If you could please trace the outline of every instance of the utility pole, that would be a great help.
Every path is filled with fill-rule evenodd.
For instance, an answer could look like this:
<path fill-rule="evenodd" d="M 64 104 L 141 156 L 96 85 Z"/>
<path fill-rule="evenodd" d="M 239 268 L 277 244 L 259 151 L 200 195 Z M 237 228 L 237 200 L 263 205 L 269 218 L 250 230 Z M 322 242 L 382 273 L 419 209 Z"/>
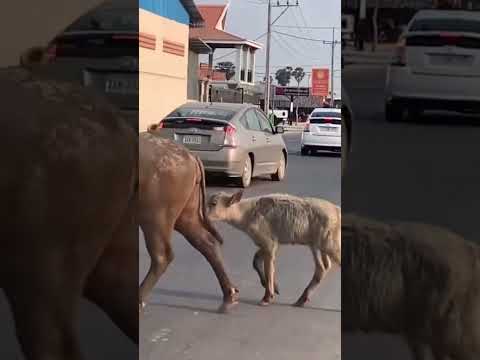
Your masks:
<path fill-rule="evenodd" d="M 334 71 L 335 71 L 334 67 L 334 63 L 335 45 L 336 45 L 335 38 L 335 28 L 332 28 L 332 40 L 331 59 L 331 68 L 330 72 L 331 82 L 331 96 L 330 107 L 334 107 Z"/>
<path fill-rule="evenodd" d="M 270 94 L 271 90 L 270 75 L 270 58 L 271 36 L 271 15 L 272 7 L 271 0 L 268 0 L 268 21 L 267 32 L 266 65 L 266 82 L 265 86 L 264 105 L 264 110 L 266 115 L 269 116 Z"/>
<path fill-rule="evenodd" d="M 268 0 L 268 17 L 267 34 L 266 57 L 266 79 L 264 97 L 264 110 L 266 115 L 269 116 L 270 103 L 271 93 L 270 68 L 270 61 L 271 39 L 271 28 L 274 23 L 283 15 L 288 8 L 293 7 L 298 7 L 300 3 L 296 0 L 296 4 L 290 4 L 290 0 L 286 0 L 286 4 L 281 4 L 279 0 L 277 0 L 277 5 L 272 5 L 272 0 Z M 272 8 L 286 8 L 272 23 L 271 17 L 272 13 Z"/>

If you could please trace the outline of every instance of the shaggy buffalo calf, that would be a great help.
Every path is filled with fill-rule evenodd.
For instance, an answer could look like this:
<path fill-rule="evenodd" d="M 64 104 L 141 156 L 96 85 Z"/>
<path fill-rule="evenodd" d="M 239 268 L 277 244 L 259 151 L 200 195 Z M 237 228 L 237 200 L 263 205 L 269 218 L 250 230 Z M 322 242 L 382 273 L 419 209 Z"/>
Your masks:
<path fill-rule="evenodd" d="M 342 228 L 343 261 L 342 272 L 342 331 L 377 331 L 404 335 L 410 346 L 416 360 L 427 360 L 426 351 L 429 346 L 436 360 L 450 359 L 459 360 L 480 359 L 480 251 L 479 247 L 446 230 L 428 225 L 409 223 L 390 225 L 351 215 L 343 217 Z"/>
<path fill-rule="evenodd" d="M 309 301 L 311 295 L 331 266 L 331 260 L 340 265 L 341 261 L 341 215 L 340 208 L 327 201 L 314 198 L 303 198 L 282 194 L 273 194 L 241 200 L 244 192 L 240 191 L 232 195 L 224 193 L 218 193 L 211 196 L 208 202 L 209 215 L 211 219 L 224 221 L 248 234 L 259 248 L 254 257 L 253 265 L 258 274 L 265 289 L 265 294 L 260 304 L 269 305 L 273 300 L 277 288 L 274 281 L 274 265 L 278 244 L 296 244 L 308 246 L 312 252 L 315 264 L 315 273 L 308 286 L 295 304 L 297 306 L 302 306 Z M 260 267 L 264 261 L 264 273 Z"/>

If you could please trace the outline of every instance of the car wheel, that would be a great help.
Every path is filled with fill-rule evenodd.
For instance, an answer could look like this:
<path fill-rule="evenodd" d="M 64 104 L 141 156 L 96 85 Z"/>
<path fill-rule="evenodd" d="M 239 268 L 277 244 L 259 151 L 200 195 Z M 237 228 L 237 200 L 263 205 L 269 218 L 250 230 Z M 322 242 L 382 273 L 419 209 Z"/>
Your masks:
<path fill-rule="evenodd" d="M 385 115 L 386 121 L 391 122 L 400 122 L 403 118 L 403 108 L 400 108 L 402 107 L 391 104 L 386 104 L 385 109 Z"/>
<path fill-rule="evenodd" d="M 243 173 L 240 179 L 240 185 L 242 188 L 246 188 L 250 186 L 252 177 L 252 162 L 250 156 L 247 155 L 244 165 L 243 169 Z"/>
<path fill-rule="evenodd" d="M 286 172 L 286 161 L 285 156 L 282 151 L 282 153 L 280 163 L 276 173 L 275 173 L 271 175 L 272 180 L 277 181 L 281 181 L 284 179 Z"/>
<path fill-rule="evenodd" d="M 307 156 L 309 154 L 309 150 L 307 148 L 303 148 L 302 146 L 301 151 L 301 155 L 303 156 Z"/>

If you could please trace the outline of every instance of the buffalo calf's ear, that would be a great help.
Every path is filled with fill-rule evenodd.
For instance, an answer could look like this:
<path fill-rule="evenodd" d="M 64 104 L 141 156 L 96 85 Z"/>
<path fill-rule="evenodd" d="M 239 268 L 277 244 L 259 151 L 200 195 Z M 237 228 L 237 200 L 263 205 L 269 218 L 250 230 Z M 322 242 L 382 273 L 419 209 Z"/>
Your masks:
<path fill-rule="evenodd" d="M 234 205 L 232 204 L 238 203 L 241 199 L 243 195 L 243 190 L 240 190 L 238 191 L 232 195 L 229 202 L 229 206 Z"/>

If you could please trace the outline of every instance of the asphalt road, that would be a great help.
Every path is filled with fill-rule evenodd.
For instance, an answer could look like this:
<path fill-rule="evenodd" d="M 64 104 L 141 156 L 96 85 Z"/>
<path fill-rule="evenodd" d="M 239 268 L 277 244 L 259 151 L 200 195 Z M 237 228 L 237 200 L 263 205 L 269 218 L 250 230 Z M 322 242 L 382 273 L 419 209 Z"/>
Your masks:
<path fill-rule="evenodd" d="M 349 169 L 342 185 L 342 213 L 353 212 L 387 221 L 415 221 L 443 226 L 460 234 L 470 241 L 480 241 L 477 216 L 480 211 L 478 188 L 480 181 L 480 154 L 477 147 L 480 142 L 480 118 L 476 117 L 439 113 L 427 113 L 422 117 L 403 123 L 388 123 L 384 120 L 383 101 L 383 88 L 385 81 L 385 68 L 381 66 L 359 66 L 346 66 L 342 73 L 344 85 L 351 99 L 355 118 L 353 135 L 354 151 L 350 159 Z M 344 335 L 342 339 L 342 360 L 411 359 L 406 346 L 398 337 L 384 336 Z"/>
<path fill-rule="evenodd" d="M 284 247 L 280 249 L 277 268 L 280 291 L 277 303 L 267 308 L 256 305 L 263 295 L 263 290 L 251 265 L 255 247 L 249 238 L 227 225 L 219 223 L 218 227 L 225 239 L 223 250 L 227 270 L 240 290 L 240 303 L 229 316 L 214 313 L 223 298 L 213 273 L 205 260 L 177 233 L 174 238 L 175 261 L 157 284 L 141 322 L 141 359 L 184 360 L 290 360 L 294 359 L 305 360 L 317 359 L 326 360 L 340 359 L 341 346 L 340 329 L 341 312 L 340 270 L 336 267 L 327 275 L 309 305 L 303 309 L 294 308 L 290 306 L 301 293 L 313 275 L 313 263 L 310 252 L 304 247 Z M 322 197 L 335 203 L 340 204 L 340 158 L 333 156 L 302 157 L 298 155 L 300 133 L 287 133 L 285 137 L 290 154 L 287 178 L 282 183 L 275 183 L 265 179 L 257 179 L 246 192 L 245 196 L 278 192 Z M 146 273 L 149 262 L 142 240 L 140 243 L 140 277 Z M 236 190 L 227 184 L 223 186 L 208 187 L 208 192 Z"/>

